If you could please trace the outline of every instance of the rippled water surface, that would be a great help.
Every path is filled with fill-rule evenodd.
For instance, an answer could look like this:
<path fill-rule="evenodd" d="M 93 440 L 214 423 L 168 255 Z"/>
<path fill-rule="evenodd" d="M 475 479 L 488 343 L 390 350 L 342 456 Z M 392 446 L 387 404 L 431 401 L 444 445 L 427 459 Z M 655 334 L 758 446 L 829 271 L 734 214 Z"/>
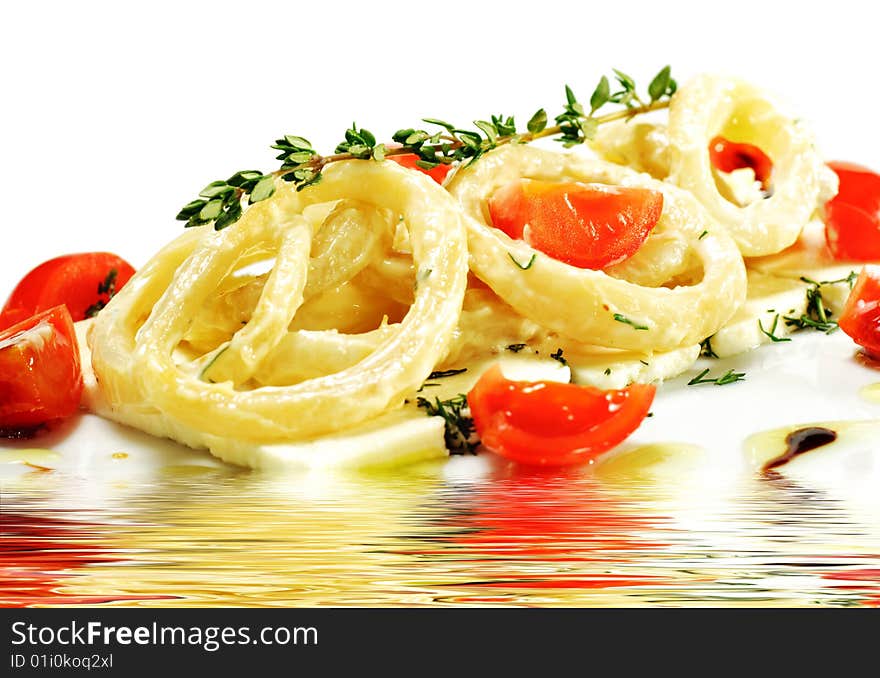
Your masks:
<path fill-rule="evenodd" d="M 6 606 L 119 604 L 148 606 L 493 605 L 632 606 L 643 605 L 766 605 L 827 606 L 880 605 L 880 530 L 873 509 L 781 477 L 709 476 L 678 483 L 651 476 L 617 479 L 586 472 L 528 472 L 472 457 L 382 474 L 273 476 L 238 471 L 213 463 L 166 465 L 149 473 L 92 477 L 72 471 L 43 471 L 35 466 L 2 485 L 0 568 L 0 601 Z"/>

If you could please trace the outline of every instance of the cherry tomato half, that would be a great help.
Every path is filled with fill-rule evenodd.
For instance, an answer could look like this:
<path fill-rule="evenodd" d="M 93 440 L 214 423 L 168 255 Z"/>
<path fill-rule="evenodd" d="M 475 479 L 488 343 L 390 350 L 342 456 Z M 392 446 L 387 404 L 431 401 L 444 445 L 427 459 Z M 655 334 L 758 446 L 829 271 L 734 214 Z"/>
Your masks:
<path fill-rule="evenodd" d="M 443 184 L 448 174 L 453 166 L 446 164 L 440 164 L 433 168 L 429 169 L 420 168 L 417 164 L 419 157 L 415 154 L 401 154 L 399 155 L 390 155 L 386 158 L 393 161 L 404 167 L 417 170 L 427 175 L 439 184 Z"/>
<path fill-rule="evenodd" d="M 760 182 L 764 189 L 768 188 L 773 169 L 772 160 L 758 147 L 753 144 L 733 142 L 717 135 L 710 142 L 709 148 L 710 160 L 713 166 L 720 171 L 728 173 L 739 169 L 750 168 L 754 171 L 755 179 Z"/>
<path fill-rule="evenodd" d="M 869 354 L 873 357 L 880 358 L 880 266 L 864 266 L 849 296 L 838 321 L 839 327 Z"/>
<path fill-rule="evenodd" d="M 514 239 L 521 239 L 536 249 L 555 259 L 581 268 L 600 269 L 624 260 L 636 252 L 659 220 L 663 207 L 663 193 L 649 189 L 568 182 L 553 182 L 520 178 L 496 190 L 489 199 L 488 204 L 492 224 Z"/>
<path fill-rule="evenodd" d="M 100 309 L 131 277 L 135 271 L 127 262 L 114 254 L 103 252 L 93 252 L 61 256 L 45 262 L 28 273 L 14 289 L 0 315 L 0 329 L 60 304 L 66 305 L 74 322 L 82 320 Z"/>
<path fill-rule="evenodd" d="M 548 466 L 559 466 L 584 463 L 622 442 L 638 427 L 647 415 L 655 394 L 654 385 L 634 384 L 624 389 L 604 391 L 594 387 L 545 381 L 527 382 L 507 380 L 497 364 L 483 374 L 468 395 L 468 402 L 477 432 L 484 446 L 503 457 L 525 464 Z"/>
<path fill-rule="evenodd" d="M 69 416 L 78 409 L 83 386 L 79 351 L 70 314 L 65 306 L 59 305 L 0 332 L 0 428 L 5 432 L 12 430 L 26 430 L 47 422 Z"/>
<path fill-rule="evenodd" d="M 825 205 L 826 241 L 835 259 L 854 261 L 880 261 L 880 175 L 867 168 L 850 163 L 840 162 L 832 162 L 828 165 L 839 177 L 839 190 L 837 195 Z"/>

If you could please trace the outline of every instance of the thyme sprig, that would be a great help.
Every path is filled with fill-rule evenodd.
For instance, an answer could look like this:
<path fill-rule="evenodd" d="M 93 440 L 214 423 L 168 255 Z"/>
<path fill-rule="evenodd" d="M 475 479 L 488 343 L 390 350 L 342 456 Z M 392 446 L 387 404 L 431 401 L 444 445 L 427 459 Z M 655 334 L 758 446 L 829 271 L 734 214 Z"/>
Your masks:
<path fill-rule="evenodd" d="M 633 77 L 614 69 L 614 92 L 608 78 L 603 75 L 590 96 L 588 110 L 577 98 L 571 87 L 565 85 L 565 101 L 562 112 L 554 118 L 555 125 L 548 126 L 548 115 L 542 107 L 532 115 L 524 130 L 519 129 L 512 115 L 491 115 L 488 120 L 474 120 L 474 129 L 467 129 L 436 118 L 423 118 L 431 130 L 413 127 L 400 129 L 392 135 L 394 147 L 379 142 L 372 132 L 353 123 L 331 155 L 320 155 L 304 137 L 286 134 L 271 147 L 281 152 L 276 158 L 283 162 L 279 169 L 266 173 L 256 170 L 239 171 L 225 180 L 213 181 L 179 211 L 176 218 L 190 228 L 213 223 L 216 230 L 221 230 L 238 220 L 243 213 L 245 197 L 248 206 L 271 197 L 275 191 L 277 179 L 294 185 L 298 191 L 320 181 L 323 169 L 330 163 L 351 159 L 380 161 L 389 156 L 415 154 L 418 166 L 427 171 L 441 165 L 470 164 L 497 147 L 513 143 L 528 143 L 538 139 L 554 137 L 566 147 L 578 145 L 593 138 L 599 125 L 666 108 L 677 87 L 669 66 L 664 66 L 650 82 L 646 95 L 640 95 Z M 609 105 L 623 106 L 617 110 L 600 114 Z"/>

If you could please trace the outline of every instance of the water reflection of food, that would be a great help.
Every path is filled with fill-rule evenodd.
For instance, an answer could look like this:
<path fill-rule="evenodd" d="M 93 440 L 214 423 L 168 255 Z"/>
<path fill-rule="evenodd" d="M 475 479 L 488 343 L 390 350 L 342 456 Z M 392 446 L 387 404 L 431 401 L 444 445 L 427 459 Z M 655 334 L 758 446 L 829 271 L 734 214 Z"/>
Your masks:
<path fill-rule="evenodd" d="M 130 457 L 112 460 L 114 473 L 92 474 L 63 455 L 42 461 L 56 465 L 54 472 L 31 471 L 4 486 L 2 553 L 4 603 L 22 605 L 66 605 L 97 604 L 206 606 L 425 605 L 872 605 L 877 601 L 877 582 L 870 579 L 880 567 L 880 530 L 849 502 L 786 478 L 762 478 L 683 468 L 670 449 L 638 448 L 623 452 L 602 471 L 525 472 L 483 455 L 378 475 L 274 475 L 234 472 L 220 465 L 204 466 L 183 455 L 146 472 L 139 448 L 129 447 Z M 65 520 L 30 517 L 57 514 L 64 509 Z M 103 468 L 109 450 L 95 452 Z M 636 473 L 632 465 L 639 460 L 650 464 Z"/>
<path fill-rule="evenodd" d="M 487 484 L 471 487 L 457 496 L 464 501 L 450 507 L 438 522 L 444 534 L 435 538 L 437 547 L 410 551 L 423 560 L 442 559 L 447 566 L 453 563 L 465 579 L 451 587 L 460 593 L 450 597 L 449 601 L 481 603 L 516 599 L 524 589 L 533 597 L 537 590 L 569 589 L 566 602 L 573 605 L 590 603 L 589 590 L 636 586 L 668 587 L 677 585 L 670 577 L 650 573 L 637 565 L 640 558 L 670 545 L 662 539 L 665 517 L 643 512 L 598 483 L 557 471 L 507 470 Z M 490 593 L 487 589 L 506 591 L 506 598 Z"/>
<path fill-rule="evenodd" d="M 82 568 L 100 564 L 108 565 L 123 562 L 124 557 L 105 548 L 100 537 L 103 526 L 81 521 L 42 517 L 3 510 L 0 515 L 0 607 L 20 607 L 57 604 L 72 605 L 92 605 L 124 601 L 136 601 L 139 597 L 105 589 L 100 594 L 72 596 L 61 590 L 66 581 L 78 576 Z M 150 595 L 151 600 L 160 596 Z"/>

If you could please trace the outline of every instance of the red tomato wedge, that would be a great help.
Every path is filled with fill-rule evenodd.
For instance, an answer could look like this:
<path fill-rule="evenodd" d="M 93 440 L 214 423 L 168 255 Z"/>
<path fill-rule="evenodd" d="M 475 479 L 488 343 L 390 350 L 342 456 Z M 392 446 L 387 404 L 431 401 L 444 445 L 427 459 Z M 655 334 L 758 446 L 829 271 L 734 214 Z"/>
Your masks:
<path fill-rule="evenodd" d="M 14 289 L 0 315 L 0 329 L 25 319 L 35 314 L 61 304 L 66 305 L 74 322 L 81 320 L 93 314 L 109 301 L 110 297 L 124 285 L 135 272 L 131 265 L 116 255 L 104 252 L 95 252 L 61 256 L 45 262 L 28 273 Z"/>
<path fill-rule="evenodd" d="M 568 182 L 553 182 L 529 179 L 519 179 L 496 190 L 488 200 L 491 223 L 512 238 L 523 240 L 534 248 L 555 259 L 580 268 L 600 269 L 622 261 L 636 252 L 659 220 L 663 207 L 663 193 L 649 189 Z"/>
<path fill-rule="evenodd" d="M 875 358 L 880 358 L 880 266 L 866 266 L 862 270 L 849 296 L 838 321 L 839 327 L 870 355 Z"/>
<path fill-rule="evenodd" d="M 764 189 L 768 188 L 773 169 L 772 160 L 758 147 L 753 144 L 733 142 L 721 136 L 717 136 L 711 140 L 709 147 L 710 160 L 713 166 L 720 171 L 728 173 L 739 169 L 750 168 L 754 171 L 755 179 L 761 183 Z"/>
<path fill-rule="evenodd" d="M 503 457 L 525 464 L 545 466 L 563 466 L 587 462 L 625 440 L 641 423 L 647 415 L 655 394 L 654 385 L 634 384 L 624 389 L 604 391 L 594 387 L 545 381 L 533 382 L 511 381 L 503 376 L 500 367 L 496 365 L 483 374 L 468 395 L 468 402 L 477 432 L 484 446 Z"/>
<path fill-rule="evenodd" d="M 418 166 L 417 163 L 419 159 L 417 154 L 410 154 L 390 155 L 386 157 L 404 167 L 417 170 L 427 175 L 439 184 L 443 184 L 452 167 L 452 165 L 442 164 L 430 169 L 425 169 Z"/>
<path fill-rule="evenodd" d="M 83 387 L 79 352 L 71 317 L 66 307 L 59 305 L 0 332 L 0 429 L 5 432 L 27 430 L 47 422 L 72 415 L 78 408 Z"/>
<path fill-rule="evenodd" d="M 832 162 L 828 165 L 839 177 L 839 190 L 837 196 L 825 204 L 826 241 L 835 259 L 854 261 L 880 261 L 880 175 L 867 168 L 850 163 L 840 162 Z"/>

